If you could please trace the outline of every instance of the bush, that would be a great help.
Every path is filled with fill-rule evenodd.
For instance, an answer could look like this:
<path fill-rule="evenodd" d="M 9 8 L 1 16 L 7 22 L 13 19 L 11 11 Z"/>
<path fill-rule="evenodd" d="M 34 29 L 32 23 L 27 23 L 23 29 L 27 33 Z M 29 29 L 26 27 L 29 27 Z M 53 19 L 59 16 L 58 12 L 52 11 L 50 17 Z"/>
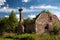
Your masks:
<path fill-rule="evenodd" d="M 3 38 L 7 38 L 17 40 L 38 40 L 39 39 L 37 35 L 35 34 L 14 34 L 4 33 Z"/>
<path fill-rule="evenodd" d="M 13 40 L 15 39 L 4 38 L 0 38 L 0 40 Z"/>
<path fill-rule="evenodd" d="M 4 33 L 2 37 L 5 38 L 14 38 L 16 34 L 12 33 Z"/>
<path fill-rule="evenodd" d="M 42 33 L 44 34 L 39 35 L 41 34 L 35 35 L 37 34 L 18 34 L 20 35 L 16 34 L 15 35 L 13 34 L 5 34 L 5 37 L 1 38 L 3 37 L 0 37 L 1 40 L 60 40 L 60 34 L 56 35 L 51 34 L 47 33 Z M 6 37 L 6 35 L 7 35 L 7 36 Z"/>
<path fill-rule="evenodd" d="M 54 26 L 53 29 L 54 34 L 58 34 L 60 30 L 60 27 L 58 26 Z"/>
<path fill-rule="evenodd" d="M 21 40 L 38 40 L 38 36 L 34 34 L 24 34 L 16 36 L 16 38 L 19 38 Z"/>

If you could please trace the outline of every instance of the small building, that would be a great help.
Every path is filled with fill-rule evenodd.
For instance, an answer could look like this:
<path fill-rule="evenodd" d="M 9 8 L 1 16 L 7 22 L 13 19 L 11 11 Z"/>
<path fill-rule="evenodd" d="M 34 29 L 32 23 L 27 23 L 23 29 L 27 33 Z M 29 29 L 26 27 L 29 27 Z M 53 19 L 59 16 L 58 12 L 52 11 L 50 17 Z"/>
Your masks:
<path fill-rule="evenodd" d="M 39 34 L 41 33 L 53 31 L 53 28 L 55 25 L 60 26 L 59 23 L 60 23 L 58 17 L 55 15 L 46 13 L 43 13 L 39 14 L 35 21 L 35 23 L 36 33 Z"/>
<path fill-rule="evenodd" d="M 29 23 L 24 26 L 22 23 L 24 22 L 24 18 L 22 13 L 22 9 L 19 9 L 20 13 L 20 24 L 19 28 L 22 28 L 19 30 L 22 34 L 22 32 L 25 33 L 32 33 L 41 34 L 41 33 L 53 31 L 53 27 L 54 25 L 60 26 L 59 23 L 60 25 L 60 22 L 57 16 L 47 12 L 42 12 L 36 16 L 34 23 L 30 24 L 32 23 Z M 23 26 L 22 27 L 22 25 L 23 25 Z"/>

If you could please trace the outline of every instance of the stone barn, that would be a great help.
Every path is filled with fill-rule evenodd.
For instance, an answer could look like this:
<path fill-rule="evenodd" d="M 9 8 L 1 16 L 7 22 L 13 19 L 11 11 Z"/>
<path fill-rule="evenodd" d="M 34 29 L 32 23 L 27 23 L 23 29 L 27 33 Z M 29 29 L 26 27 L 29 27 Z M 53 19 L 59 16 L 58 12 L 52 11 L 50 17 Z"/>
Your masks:
<path fill-rule="evenodd" d="M 53 26 L 55 25 L 60 26 L 59 23 L 60 23 L 58 17 L 56 15 L 50 14 L 44 12 L 44 13 L 39 14 L 36 19 L 35 22 L 35 26 L 36 30 L 35 28 L 37 34 L 45 32 L 53 31 Z"/>
<path fill-rule="evenodd" d="M 20 30 L 19 31 L 24 33 L 36 33 L 36 34 L 40 34 L 45 32 L 53 31 L 53 27 L 54 25 L 60 26 L 59 24 L 60 24 L 60 22 L 57 16 L 50 13 L 49 12 L 42 12 L 40 14 L 37 15 L 34 22 L 32 24 L 26 24 L 26 26 L 23 25 L 22 23 L 24 22 L 24 18 L 23 15 L 21 11 L 22 11 L 22 9 L 19 9 L 20 12 L 20 24 L 22 24 L 22 25 L 19 26 Z M 23 26 L 22 25 L 23 25 Z"/>

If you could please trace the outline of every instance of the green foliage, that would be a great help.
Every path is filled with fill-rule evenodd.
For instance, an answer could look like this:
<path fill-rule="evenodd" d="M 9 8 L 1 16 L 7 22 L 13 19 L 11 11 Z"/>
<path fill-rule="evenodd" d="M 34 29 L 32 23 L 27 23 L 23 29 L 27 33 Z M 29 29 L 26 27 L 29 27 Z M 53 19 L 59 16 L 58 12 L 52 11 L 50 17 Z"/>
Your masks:
<path fill-rule="evenodd" d="M 14 33 L 3 33 L 3 36 L 1 37 L 8 38 L 12 38 L 13 36 L 13 39 L 15 35 L 16 37 L 16 34 Z"/>
<path fill-rule="evenodd" d="M 1 19 L 0 24 L 0 33 L 4 32 L 8 26 L 8 18 L 5 17 Z"/>
<path fill-rule="evenodd" d="M 34 23 L 35 19 L 35 18 L 32 19 L 28 18 L 24 20 L 25 25 L 26 24 L 30 23 Z"/>
<path fill-rule="evenodd" d="M 18 21 L 14 12 L 13 10 L 9 16 L 9 22 L 10 28 L 13 32 L 14 31 L 18 24 Z"/>
<path fill-rule="evenodd" d="M 31 19 L 29 18 L 28 18 L 24 20 L 24 23 L 29 24 L 27 23 L 31 23 Z"/>
<path fill-rule="evenodd" d="M 53 27 L 53 30 L 54 34 L 58 34 L 60 30 L 60 27 L 56 25 Z"/>
<path fill-rule="evenodd" d="M 22 34 L 24 35 L 20 35 L 20 39 L 22 40 L 26 39 L 24 40 L 38 40 L 38 36 L 37 36 L 33 34 Z"/>
<path fill-rule="evenodd" d="M 51 34 L 47 33 L 42 33 L 44 34 L 40 35 L 39 39 L 40 38 L 39 40 L 60 40 L 60 34 L 56 35 Z"/>
<path fill-rule="evenodd" d="M 9 17 L 9 20 L 11 24 L 12 22 L 11 26 L 15 26 L 13 27 L 17 26 L 18 21 L 14 12 L 15 11 L 12 11 Z"/>
<path fill-rule="evenodd" d="M 14 12 L 13 10 L 7 19 L 7 17 L 0 18 L 0 33 L 4 32 L 8 32 L 13 31 L 14 33 L 16 26 L 17 28 L 18 22 L 18 21 Z"/>
<path fill-rule="evenodd" d="M 37 35 L 33 34 L 18 34 L 20 35 L 16 34 L 9 34 L 7 33 L 3 35 L 3 38 L 7 38 L 17 40 L 39 40 L 39 37 Z"/>
<path fill-rule="evenodd" d="M 34 17 L 31 21 L 31 23 L 34 23 L 35 22 L 35 18 Z"/>
<path fill-rule="evenodd" d="M 13 40 L 15 39 L 4 38 L 0 38 L 0 40 Z"/>
<path fill-rule="evenodd" d="M 35 35 L 37 34 L 18 34 L 20 35 L 16 34 L 7 34 L 3 35 L 3 40 L 5 38 L 6 39 L 10 38 L 8 39 L 20 40 L 60 40 L 60 34 L 56 35 L 51 34 L 47 33 L 42 33 L 44 34 Z"/>

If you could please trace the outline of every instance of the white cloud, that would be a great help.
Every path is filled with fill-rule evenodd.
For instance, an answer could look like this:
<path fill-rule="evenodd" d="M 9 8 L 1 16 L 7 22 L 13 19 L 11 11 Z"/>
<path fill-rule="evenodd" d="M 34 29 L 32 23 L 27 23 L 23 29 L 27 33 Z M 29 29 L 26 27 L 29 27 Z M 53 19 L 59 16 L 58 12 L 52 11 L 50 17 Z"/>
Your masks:
<path fill-rule="evenodd" d="M 19 14 L 16 14 L 16 16 L 19 22 Z"/>
<path fill-rule="evenodd" d="M 16 14 L 16 16 L 19 20 L 19 14 Z M 7 15 L 3 16 L 6 17 L 10 17 Z"/>
<path fill-rule="evenodd" d="M 18 9 L 15 9 L 7 7 L 2 7 L 4 8 L 0 8 L 0 12 L 7 12 L 5 13 L 10 12 L 13 10 L 14 12 L 18 12 Z"/>
<path fill-rule="evenodd" d="M 5 15 L 5 17 L 10 17 L 7 15 Z"/>
<path fill-rule="evenodd" d="M 60 21 L 60 8 L 56 6 L 49 5 L 45 6 L 44 5 L 40 6 L 31 6 L 30 9 L 36 9 L 36 12 L 38 8 L 38 10 L 43 9 L 47 9 L 57 16 L 59 19 Z"/>
<path fill-rule="evenodd" d="M 26 2 L 25 3 L 29 2 L 29 0 L 22 0 L 22 2 Z"/>
<path fill-rule="evenodd" d="M 60 12 L 58 10 L 57 12 L 53 12 L 53 14 L 55 14 L 59 19 L 60 21 Z"/>
<path fill-rule="evenodd" d="M 28 18 L 32 19 L 36 17 L 37 16 L 32 14 L 27 16 L 30 17 Z"/>
<path fill-rule="evenodd" d="M 60 21 L 60 14 L 59 13 L 57 14 L 56 12 L 55 14 L 59 19 Z"/>
<path fill-rule="evenodd" d="M 59 7 L 49 5 L 45 6 L 44 5 L 40 6 L 31 6 L 28 8 L 21 7 L 23 8 L 23 12 L 37 12 L 41 10 L 42 9 L 49 9 L 47 10 L 53 9 L 51 10 L 55 9 L 59 9 Z"/>
<path fill-rule="evenodd" d="M 35 12 L 39 10 L 33 9 L 32 9 L 21 7 L 23 8 L 23 12 Z"/>
<path fill-rule="evenodd" d="M 0 6 L 5 4 L 3 3 L 7 1 L 6 0 L 0 0 Z"/>
<path fill-rule="evenodd" d="M 19 14 L 16 14 L 16 16 L 19 20 Z"/>
<path fill-rule="evenodd" d="M 58 9 L 58 7 L 49 5 L 45 6 L 43 5 L 39 5 L 41 6 L 32 6 L 29 8 L 34 9 Z"/>
<path fill-rule="evenodd" d="M 48 5 L 46 6 L 32 6 L 29 8 L 23 8 L 23 12 L 31 13 L 32 12 L 40 12 L 42 8 L 43 9 L 47 9 L 54 14 L 60 19 L 60 8 L 55 6 Z M 28 15 L 29 19 L 30 18 L 36 17 L 35 16 L 31 14 L 32 15 Z"/>

